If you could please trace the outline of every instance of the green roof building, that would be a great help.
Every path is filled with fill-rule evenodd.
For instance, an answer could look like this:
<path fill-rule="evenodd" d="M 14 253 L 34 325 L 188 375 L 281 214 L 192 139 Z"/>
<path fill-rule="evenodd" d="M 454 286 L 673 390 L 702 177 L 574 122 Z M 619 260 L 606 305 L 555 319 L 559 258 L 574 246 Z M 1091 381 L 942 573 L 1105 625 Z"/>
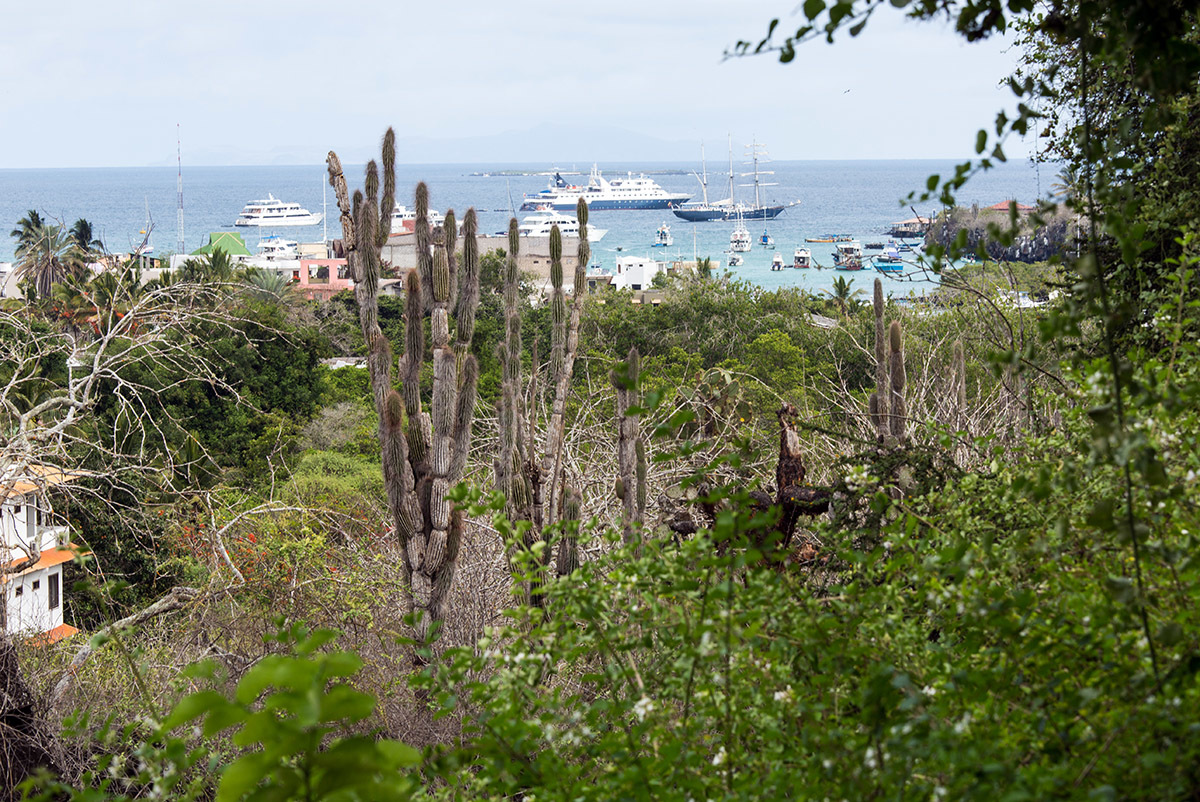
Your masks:
<path fill-rule="evenodd" d="M 241 235 L 233 232 L 214 232 L 209 234 L 209 242 L 195 251 L 190 255 L 209 255 L 215 250 L 220 250 L 231 256 L 252 256 Z"/>

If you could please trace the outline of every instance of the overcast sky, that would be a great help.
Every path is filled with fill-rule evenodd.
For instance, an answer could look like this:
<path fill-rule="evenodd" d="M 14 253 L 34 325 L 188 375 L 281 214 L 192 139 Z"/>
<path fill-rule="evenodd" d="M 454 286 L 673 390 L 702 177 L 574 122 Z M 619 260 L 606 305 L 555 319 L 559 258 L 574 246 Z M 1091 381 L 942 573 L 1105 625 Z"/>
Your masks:
<path fill-rule="evenodd" d="M 975 132 L 1013 101 L 1010 91 L 997 87 L 1019 54 L 1003 40 L 967 45 L 943 22 L 913 24 L 885 3 L 859 38 L 805 44 L 789 66 L 770 56 L 724 60 L 722 54 L 738 40 L 761 37 L 773 15 L 782 17 L 781 30 L 798 26 L 797 3 L 781 0 L 602 0 L 590 3 L 481 0 L 320 0 L 63 0 L 21 3 L 6 9 L 0 32 L 0 167 L 138 166 L 175 163 L 176 123 L 182 131 L 184 164 L 320 163 L 331 147 L 351 162 L 374 150 L 385 126 L 394 125 L 402 142 L 401 162 L 697 159 L 702 139 L 712 160 L 721 160 L 728 132 L 738 148 L 755 136 L 776 159 L 956 158 L 970 155 Z M 1010 155 L 1025 155 L 1024 143 L 1013 141 Z"/>

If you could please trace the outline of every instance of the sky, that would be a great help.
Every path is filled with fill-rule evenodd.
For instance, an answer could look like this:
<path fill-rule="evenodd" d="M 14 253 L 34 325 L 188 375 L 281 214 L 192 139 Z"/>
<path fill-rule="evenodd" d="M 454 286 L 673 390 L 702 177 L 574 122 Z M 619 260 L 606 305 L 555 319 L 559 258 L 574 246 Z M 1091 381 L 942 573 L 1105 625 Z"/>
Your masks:
<path fill-rule="evenodd" d="M 638 160 L 695 161 L 703 141 L 710 161 L 720 162 L 731 134 L 737 150 L 752 139 L 765 143 L 773 159 L 961 158 L 972 155 L 975 132 L 1013 104 L 1013 94 L 999 85 L 1020 54 L 1002 38 L 966 45 L 945 22 L 915 23 L 885 3 L 858 38 L 805 43 L 789 65 L 772 56 L 724 58 L 739 39 L 758 40 L 774 16 L 791 31 L 801 23 L 797 0 L 620 0 L 512 3 L 495 0 L 286 0 L 62 0 L 20 3 L 6 10 L 0 44 L 0 168 L 149 166 L 175 164 L 177 129 L 185 165 L 319 164 L 331 148 L 352 164 L 375 153 L 386 126 L 396 127 L 400 163 L 488 163 Z M 1009 156 L 1025 156 L 1025 142 L 1011 141 Z"/>

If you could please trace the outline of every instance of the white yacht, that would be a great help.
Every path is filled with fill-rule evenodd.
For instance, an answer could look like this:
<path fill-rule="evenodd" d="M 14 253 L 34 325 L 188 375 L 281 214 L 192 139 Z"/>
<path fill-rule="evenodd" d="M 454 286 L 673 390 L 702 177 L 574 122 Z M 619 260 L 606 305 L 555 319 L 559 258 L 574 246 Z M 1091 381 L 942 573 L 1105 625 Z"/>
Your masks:
<path fill-rule="evenodd" d="M 396 232 L 405 227 L 405 223 L 415 224 L 415 209 L 409 209 L 405 206 L 396 203 L 391 218 L 391 231 Z M 430 226 L 434 226 L 443 224 L 445 219 L 443 214 L 435 210 L 428 210 L 427 218 Z"/>
<path fill-rule="evenodd" d="M 257 256 L 269 261 L 294 260 L 298 258 L 298 242 L 284 239 L 277 235 L 268 235 L 261 238 L 259 242 Z"/>
<path fill-rule="evenodd" d="M 275 198 L 270 193 L 266 200 L 253 200 L 246 204 L 241 213 L 235 222 L 235 226 L 306 226 L 319 224 L 322 219 L 322 213 L 311 213 L 296 203 L 290 203 Z"/>
<path fill-rule="evenodd" d="M 577 217 L 550 210 L 526 216 L 518 227 L 519 236 L 530 237 L 549 237 L 553 226 L 558 225 L 561 236 L 579 238 L 579 223 Z M 596 242 L 602 239 L 607 233 L 607 229 L 600 229 L 590 225 L 587 228 L 587 237 L 589 242 Z"/>
<path fill-rule="evenodd" d="M 737 253 L 750 252 L 752 243 L 750 234 L 743 221 L 739 218 L 737 225 L 731 235 L 730 240 L 730 250 Z"/>

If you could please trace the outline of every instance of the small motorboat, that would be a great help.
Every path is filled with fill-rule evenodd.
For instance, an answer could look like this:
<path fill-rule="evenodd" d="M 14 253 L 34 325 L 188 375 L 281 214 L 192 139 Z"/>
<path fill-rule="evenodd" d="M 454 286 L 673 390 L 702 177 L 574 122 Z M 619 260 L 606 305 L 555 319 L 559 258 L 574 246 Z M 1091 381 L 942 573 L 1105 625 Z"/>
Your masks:
<path fill-rule="evenodd" d="M 733 267 L 738 267 L 744 265 L 744 258 L 740 253 L 734 252 L 730 252 L 728 260 L 728 266 Z"/>
<path fill-rule="evenodd" d="M 854 241 L 836 243 L 833 255 L 835 268 L 839 270 L 856 271 L 863 269 L 862 258 L 862 250 L 860 244 Z"/>
<path fill-rule="evenodd" d="M 808 248 L 799 247 L 795 249 L 793 267 L 799 269 L 806 269 L 813 266 L 811 252 Z"/>
<path fill-rule="evenodd" d="M 781 254 L 777 253 L 772 257 L 771 268 L 772 271 L 780 271 L 784 269 L 784 260 Z"/>
<path fill-rule="evenodd" d="M 656 230 L 655 241 L 652 247 L 665 247 L 673 245 L 673 238 L 670 232 L 669 226 L 665 222 Z"/>

